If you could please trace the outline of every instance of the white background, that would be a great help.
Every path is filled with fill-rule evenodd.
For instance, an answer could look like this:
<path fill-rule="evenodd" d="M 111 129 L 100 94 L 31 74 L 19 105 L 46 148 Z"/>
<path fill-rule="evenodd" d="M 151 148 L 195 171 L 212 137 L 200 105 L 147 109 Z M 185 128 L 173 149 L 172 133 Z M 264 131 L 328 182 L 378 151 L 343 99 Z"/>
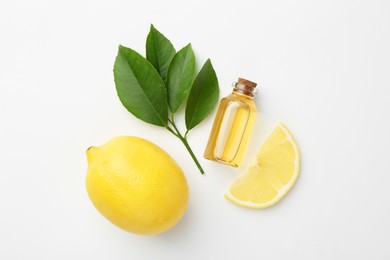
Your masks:
<path fill-rule="evenodd" d="M 202 1 L 21 1 L 1 0 L 0 8 L 0 259 L 390 259 L 390 166 L 390 119 L 390 2 L 341 0 L 319 1 Z M 181 143 L 165 129 L 146 124 L 136 119 L 123 108 L 116 95 L 112 72 L 118 44 L 131 47 L 143 54 L 150 23 L 166 35 L 178 49 L 189 42 L 193 44 L 199 67 L 210 56 L 219 78 L 222 96 L 229 95 L 231 82 L 241 75 L 261 84 L 260 93 L 255 99 L 261 112 L 242 168 L 236 169 L 201 159 L 215 113 L 189 133 L 189 141 L 207 173 L 201 176 Z M 145 138 L 159 145 L 175 158 L 185 172 L 190 188 L 190 201 L 188 211 L 176 227 L 158 236 L 146 237 L 134 235 L 118 229 L 100 215 L 89 201 L 85 188 L 86 163 L 85 150 L 92 145 L 99 145 L 118 135 L 132 135 Z M 223 198 L 224 192 L 236 177 L 245 170 L 257 150 L 279 120 L 283 121 L 291 130 L 301 150 L 302 164 L 300 176 L 295 186 L 279 204 L 264 210 L 252 210 L 238 207 Z"/>

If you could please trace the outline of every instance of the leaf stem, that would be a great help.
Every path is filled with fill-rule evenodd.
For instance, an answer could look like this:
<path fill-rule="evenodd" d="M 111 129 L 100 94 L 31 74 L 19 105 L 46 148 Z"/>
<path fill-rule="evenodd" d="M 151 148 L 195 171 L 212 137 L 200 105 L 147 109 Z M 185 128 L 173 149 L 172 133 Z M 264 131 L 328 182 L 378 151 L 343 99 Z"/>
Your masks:
<path fill-rule="evenodd" d="M 179 134 L 179 138 L 185 146 L 190 154 L 193 160 L 197 166 L 198 168 L 202 175 L 203 173 L 204 175 L 204 169 L 203 171 L 202 167 L 194 154 L 186 139 L 184 138 L 180 135 Z"/>
<path fill-rule="evenodd" d="M 170 119 L 167 120 L 169 121 L 176 131 L 176 132 L 171 128 L 168 125 L 166 128 L 179 139 L 181 140 L 181 141 L 184 145 L 191 156 L 194 162 L 198 168 L 202 175 L 203 173 L 204 175 L 204 171 L 202 167 L 197 159 L 190 146 L 186 138 L 186 136 L 188 132 L 188 130 L 187 130 L 185 135 L 184 138 L 176 126 L 174 122 L 173 115 L 172 116 L 172 120 Z"/>
<path fill-rule="evenodd" d="M 174 132 L 174 130 L 168 126 L 165 127 L 174 135 L 178 138 L 179 138 L 178 134 Z"/>

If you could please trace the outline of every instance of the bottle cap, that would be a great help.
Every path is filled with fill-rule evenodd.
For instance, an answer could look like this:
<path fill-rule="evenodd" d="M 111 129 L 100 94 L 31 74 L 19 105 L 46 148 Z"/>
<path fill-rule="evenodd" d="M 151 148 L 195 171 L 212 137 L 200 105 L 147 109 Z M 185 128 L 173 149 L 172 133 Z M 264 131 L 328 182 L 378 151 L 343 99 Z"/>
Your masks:
<path fill-rule="evenodd" d="M 238 79 L 238 83 L 241 84 L 254 88 L 257 86 L 257 83 L 250 81 L 246 79 L 242 78 L 239 77 Z"/>
<path fill-rule="evenodd" d="M 238 77 L 238 82 L 234 82 L 233 85 L 234 91 L 253 97 L 255 93 L 256 95 L 257 93 L 257 88 L 256 90 L 257 83 L 250 81 L 246 79 Z"/>

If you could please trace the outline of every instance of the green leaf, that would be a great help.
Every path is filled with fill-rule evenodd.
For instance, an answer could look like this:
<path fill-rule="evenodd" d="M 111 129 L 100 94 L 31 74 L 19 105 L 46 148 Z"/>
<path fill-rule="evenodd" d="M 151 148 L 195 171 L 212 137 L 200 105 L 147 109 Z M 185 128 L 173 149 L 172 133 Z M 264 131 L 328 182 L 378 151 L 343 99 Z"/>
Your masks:
<path fill-rule="evenodd" d="M 165 82 L 169 65 L 172 59 L 176 52 L 175 49 L 169 40 L 162 34 L 152 25 L 151 25 L 149 33 L 147 37 L 146 44 L 146 58 L 156 69 L 164 81 Z"/>
<path fill-rule="evenodd" d="M 168 109 L 166 88 L 163 81 L 153 66 L 143 57 L 135 51 L 120 45 L 114 66 L 114 75 L 116 87 L 119 98 L 126 109 L 136 117 L 148 123 L 160 126 L 166 126 L 168 119 Z"/>
<path fill-rule="evenodd" d="M 183 102 L 188 96 L 190 91 L 194 76 L 195 70 L 195 56 L 190 44 L 189 44 L 176 53 L 170 64 L 168 71 L 166 84 L 168 93 L 168 102 L 171 112 L 175 113 Z"/>
<path fill-rule="evenodd" d="M 218 101 L 219 93 L 219 89 L 218 80 L 210 60 L 209 58 L 205 63 L 195 79 L 192 86 L 188 99 L 185 114 L 185 118 L 187 130 L 192 129 L 202 121 L 211 113 Z"/>

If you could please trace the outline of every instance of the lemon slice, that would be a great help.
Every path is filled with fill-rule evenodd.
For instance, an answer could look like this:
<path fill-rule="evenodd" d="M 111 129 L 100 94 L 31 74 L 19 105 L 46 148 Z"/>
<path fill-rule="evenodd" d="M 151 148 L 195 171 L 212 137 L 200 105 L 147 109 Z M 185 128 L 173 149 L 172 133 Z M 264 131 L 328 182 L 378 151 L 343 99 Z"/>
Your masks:
<path fill-rule="evenodd" d="M 225 198 L 238 205 L 250 208 L 265 208 L 273 205 L 281 199 L 290 189 L 294 184 L 299 174 L 300 162 L 300 156 L 297 145 L 290 132 L 284 124 L 280 122 L 257 153 L 256 159 L 256 164 L 252 166 L 239 178 L 233 183 L 225 195 Z"/>

